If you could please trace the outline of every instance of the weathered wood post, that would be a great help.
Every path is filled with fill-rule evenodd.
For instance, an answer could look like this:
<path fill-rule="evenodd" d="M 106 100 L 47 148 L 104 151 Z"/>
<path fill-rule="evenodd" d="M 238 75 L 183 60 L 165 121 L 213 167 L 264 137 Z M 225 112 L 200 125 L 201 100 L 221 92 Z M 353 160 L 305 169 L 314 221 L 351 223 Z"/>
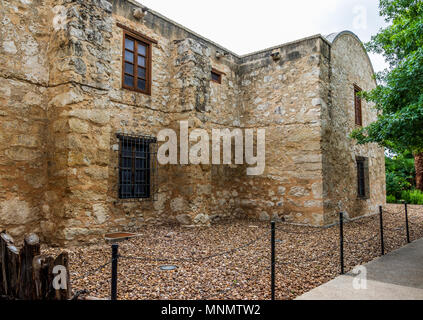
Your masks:
<path fill-rule="evenodd" d="M 62 252 L 54 261 L 54 266 L 63 266 L 66 270 L 66 282 L 65 289 L 55 289 L 54 292 L 54 300 L 67 300 L 71 298 L 72 291 L 71 286 L 69 268 L 69 256 L 68 252 Z"/>
<path fill-rule="evenodd" d="M 20 251 L 20 271 L 19 298 L 26 300 L 33 300 L 37 298 L 35 284 L 33 277 L 33 261 L 35 257 L 40 255 L 40 244 L 39 237 L 35 234 L 31 234 L 25 237 L 24 244 Z"/>
<path fill-rule="evenodd" d="M 19 251 L 14 245 L 10 244 L 7 247 L 6 258 L 7 260 L 6 271 L 8 294 L 11 297 L 17 297 L 19 290 L 19 270 L 20 266 Z"/>
<path fill-rule="evenodd" d="M 13 238 L 4 232 L 0 234 L 0 295 L 6 296 L 10 295 L 8 284 L 8 246 L 13 246 Z"/>

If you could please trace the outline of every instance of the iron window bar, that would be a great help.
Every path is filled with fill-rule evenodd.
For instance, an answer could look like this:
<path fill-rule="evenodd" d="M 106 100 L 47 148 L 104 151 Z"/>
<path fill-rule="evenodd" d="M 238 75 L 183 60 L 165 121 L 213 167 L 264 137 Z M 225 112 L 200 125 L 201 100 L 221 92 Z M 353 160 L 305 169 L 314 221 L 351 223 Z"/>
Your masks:
<path fill-rule="evenodd" d="M 157 151 L 157 139 L 152 136 L 141 134 L 137 134 L 117 133 L 116 135 L 119 141 L 119 170 L 118 199 L 128 201 L 136 201 L 157 200 L 158 178 Z"/>
<path fill-rule="evenodd" d="M 357 160 L 357 165 L 358 185 L 358 196 L 361 198 L 365 198 L 366 196 L 365 169 L 365 160 Z"/>

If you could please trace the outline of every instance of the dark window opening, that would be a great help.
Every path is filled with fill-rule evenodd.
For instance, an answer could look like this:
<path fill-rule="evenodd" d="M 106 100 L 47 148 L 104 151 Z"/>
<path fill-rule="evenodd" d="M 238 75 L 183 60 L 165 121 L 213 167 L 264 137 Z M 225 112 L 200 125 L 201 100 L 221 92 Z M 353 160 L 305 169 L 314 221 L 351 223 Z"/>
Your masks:
<path fill-rule="evenodd" d="M 358 189 L 358 197 L 361 198 L 365 198 L 366 196 L 366 167 L 365 162 L 367 162 L 363 159 L 358 159 L 357 162 L 357 169 Z"/>
<path fill-rule="evenodd" d="M 128 31 L 124 30 L 123 57 L 122 87 L 128 89 L 151 95 L 151 43 L 148 41 L 140 38 Z"/>
<path fill-rule="evenodd" d="M 129 136 L 118 134 L 120 155 L 119 160 L 119 199 L 150 199 L 155 192 L 156 185 L 154 177 L 157 177 L 156 150 L 156 139 L 151 137 L 139 136 Z"/>
<path fill-rule="evenodd" d="M 357 86 L 354 86 L 354 97 L 355 115 L 355 124 L 359 126 L 361 126 L 363 125 L 362 116 L 362 102 L 361 98 L 359 94 L 362 90 Z"/>
<path fill-rule="evenodd" d="M 212 81 L 217 83 L 220 84 L 222 83 L 222 77 L 223 73 L 214 69 L 212 69 L 211 74 L 211 79 Z"/>

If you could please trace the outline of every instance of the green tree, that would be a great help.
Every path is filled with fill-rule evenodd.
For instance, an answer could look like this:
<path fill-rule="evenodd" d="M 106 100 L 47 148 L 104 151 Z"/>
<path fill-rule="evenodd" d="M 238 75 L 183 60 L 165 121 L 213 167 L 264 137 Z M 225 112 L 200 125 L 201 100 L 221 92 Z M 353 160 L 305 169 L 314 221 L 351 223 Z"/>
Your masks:
<path fill-rule="evenodd" d="M 411 191 L 415 186 L 415 168 L 413 154 L 406 152 L 402 154 L 401 153 L 391 157 L 386 157 L 386 180 L 387 196 L 393 196 L 397 199 L 401 199 L 403 191 Z"/>
<path fill-rule="evenodd" d="M 364 92 L 363 96 L 367 101 L 374 102 L 379 112 L 378 120 L 367 127 L 355 130 L 351 135 L 359 144 L 376 143 L 380 145 L 399 152 L 408 151 L 412 152 L 415 158 L 416 188 L 423 191 L 423 2 L 419 0 L 380 0 L 380 15 L 384 17 L 389 26 L 380 30 L 366 45 L 367 49 L 372 52 L 382 54 L 390 64 L 390 69 L 376 75 L 379 84 L 376 89 L 369 92 Z"/>

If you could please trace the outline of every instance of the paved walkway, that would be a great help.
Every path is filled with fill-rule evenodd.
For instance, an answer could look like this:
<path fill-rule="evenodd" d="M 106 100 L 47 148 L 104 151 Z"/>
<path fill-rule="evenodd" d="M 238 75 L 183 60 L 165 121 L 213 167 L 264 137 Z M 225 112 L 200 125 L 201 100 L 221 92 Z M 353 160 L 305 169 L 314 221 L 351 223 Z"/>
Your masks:
<path fill-rule="evenodd" d="M 379 258 L 365 265 L 367 272 L 367 289 L 354 289 L 354 282 L 356 285 L 361 283 L 354 274 L 350 273 L 339 277 L 297 298 L 297 300 L 423 300 L 423 239 L 420 239 L 407 246 Z"/>

